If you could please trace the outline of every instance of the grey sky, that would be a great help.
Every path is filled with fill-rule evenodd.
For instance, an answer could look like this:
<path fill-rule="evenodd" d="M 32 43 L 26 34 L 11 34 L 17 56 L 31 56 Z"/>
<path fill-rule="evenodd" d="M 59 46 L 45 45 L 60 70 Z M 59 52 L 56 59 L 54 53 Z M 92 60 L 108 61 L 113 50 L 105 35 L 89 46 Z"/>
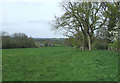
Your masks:
<path fill-rule="evenodd" d="M 52 30 L 51 32 L 51 27 L 49 23 L 50 22 L 54 19 L 54 15 L 60 16 L 62 13 L 61 8 L 58 6 L 60 1 L 58 0 L 50 2 L 45 1 L 43 2 L 15 2 L 1 3 L 2 5 L 2 31 L 5 31 L 11 34 L 15 32 L 22 32 L 28 35 L 29 36 L 37 38 L 58 38 L 63 37 L 63 36 L 59 34 L 55 34 Z"/>

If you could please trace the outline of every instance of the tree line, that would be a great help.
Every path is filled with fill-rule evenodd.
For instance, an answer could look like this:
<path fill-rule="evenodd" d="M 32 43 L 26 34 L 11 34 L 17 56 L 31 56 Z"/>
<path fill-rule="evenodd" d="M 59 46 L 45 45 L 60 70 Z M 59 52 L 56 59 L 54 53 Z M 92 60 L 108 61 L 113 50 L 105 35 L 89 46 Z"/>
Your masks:
<path fill-rule="evenodd" d="M 6 32 L 1 32 L 2 42 L 2 49 L 6 49 L 15 48 L 31 48 L 36 47 L 36 46 L 35 42 L 33 38 L 27 36 L 26 34 L 22 33 L 15 33 L 11 35 L 10 35 Z"/>
<path fill-rule="evenodd" d="M 52 24 L 53 30 L 61 32 L 62 30 L 62 34 L 68 37 L 65 41 L 66 44 L 73 46 L 79 47 L 84 50 L 87 49 L 92 50 L 90 49 L 96 48 L 100 48 L 105 49 L 110 48 L 115 49 L 119 49 L 120 45 L 120 2 L 83 2 L 79 0 L 79 2 L 77 1 L 72 1 L 68 0 L 70 1 L 64 1 L 60 4 L 63 10 L 64 10 L 64 14 L 63 15 L 58 17 L 56 15 L 55 18 Z"/>

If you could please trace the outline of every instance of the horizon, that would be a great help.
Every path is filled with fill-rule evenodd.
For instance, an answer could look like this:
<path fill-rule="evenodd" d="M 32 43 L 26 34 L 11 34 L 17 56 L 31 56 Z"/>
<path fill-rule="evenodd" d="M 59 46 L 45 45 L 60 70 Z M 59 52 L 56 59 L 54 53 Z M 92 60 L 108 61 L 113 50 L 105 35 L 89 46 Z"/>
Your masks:
<path fill-rule="evenodd" d="M 28 35 L 24 33 L 26 35 L 29 37 L 34 38 L 38 39 L 37 38 L 45 39 L 49 39 L 58 38 L 56 39 L 64 38 L 64 39 L 68 37 L 35 37 L 29 36 Z M 22 33 L 24 32 L 17 32 L 11 33 L 11 34 L 5 31 L 0 31 L 0 33 L 1 35 L 1 32 L 5 32 L 6 33 L 10 36 L 14 34 L 15 33 Z"/>

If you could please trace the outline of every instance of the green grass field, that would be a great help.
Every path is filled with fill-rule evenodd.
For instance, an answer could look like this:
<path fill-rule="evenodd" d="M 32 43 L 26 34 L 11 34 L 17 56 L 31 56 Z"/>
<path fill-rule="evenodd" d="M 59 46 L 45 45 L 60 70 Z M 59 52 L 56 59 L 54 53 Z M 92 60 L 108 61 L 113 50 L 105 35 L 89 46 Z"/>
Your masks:
<path fill-rule="evenodd" d="M 41 48 L 32 48 L 14 49 L 4 49 L 2 50 L 3 70 L 2 76 L 3 81 L 117 81 L 118 79 L 118 53 L 116 52 L 104 50 L 93 50 L 91 51 L 87 50 L 83 51 L 78 49 L 74 49 L 69 47 L 45 47 Z"/>

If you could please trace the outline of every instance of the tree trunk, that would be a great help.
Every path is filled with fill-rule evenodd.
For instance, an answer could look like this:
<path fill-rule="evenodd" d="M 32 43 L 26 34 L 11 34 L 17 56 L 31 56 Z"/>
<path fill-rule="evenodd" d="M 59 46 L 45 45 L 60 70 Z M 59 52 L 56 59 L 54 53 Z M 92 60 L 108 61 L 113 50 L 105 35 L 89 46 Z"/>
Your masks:
<path fill-rule="evenodd" d="M 83 39 L 82 50 L 85 50 L 85 37 L 83 35 Z"/>
<path fill-rule="evenodd" d="M 83 36 L 83 39 L 82 50 L 88 49 L 87 37 L 85 33 Z"/>
<path fill-rule="evenodd" d="M 90 36 L 88 36 L 88 38 L 89 50 L 92 50 L 92 37 Z"/>

